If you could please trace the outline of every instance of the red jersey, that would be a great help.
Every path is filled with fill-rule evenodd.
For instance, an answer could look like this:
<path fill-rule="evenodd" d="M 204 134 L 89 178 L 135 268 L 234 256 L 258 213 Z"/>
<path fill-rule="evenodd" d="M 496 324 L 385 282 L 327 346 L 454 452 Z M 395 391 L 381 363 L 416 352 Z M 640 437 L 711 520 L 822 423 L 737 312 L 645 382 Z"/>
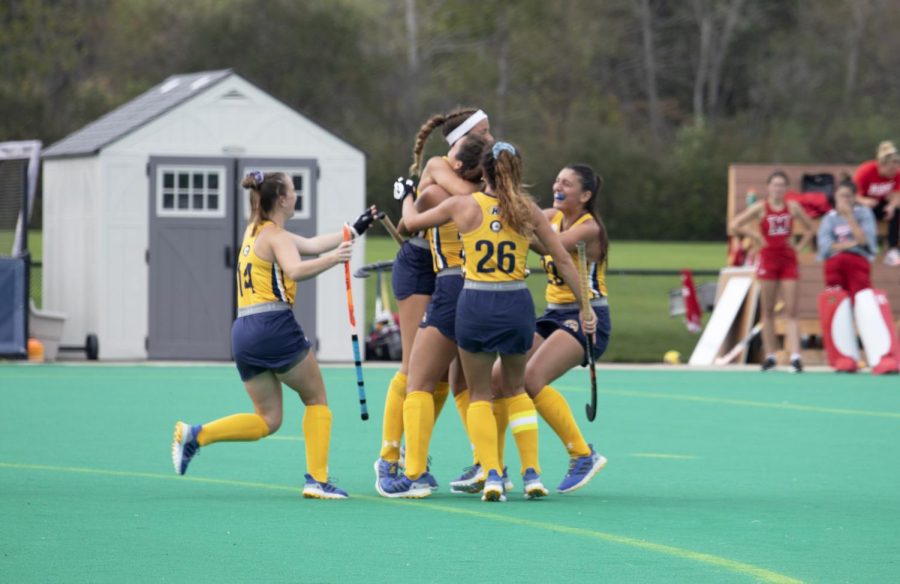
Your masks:
<path fill-rule="evenodd" d="M 854 181 L 857 188 L 857 194 L 878 199 L 882 199 L 891 193 L 896 191 L 900 191 L 900 173 L 892 177 L 884 177 L 879 173 L 877 161 L 872 161 L 866 162 L 859 166 L 854 176 Z"/>
<path fill-rule="evenodd" d="M 765 248 L 788 247 L 790 236 L 792 232 L 792 223 L 793 219 L 786 202 L 781 210 L 777 210 L 772 209 L 767 200 L 765 203 L 765 213 L 760 224 L 760 230 L 765 243 Z"/>

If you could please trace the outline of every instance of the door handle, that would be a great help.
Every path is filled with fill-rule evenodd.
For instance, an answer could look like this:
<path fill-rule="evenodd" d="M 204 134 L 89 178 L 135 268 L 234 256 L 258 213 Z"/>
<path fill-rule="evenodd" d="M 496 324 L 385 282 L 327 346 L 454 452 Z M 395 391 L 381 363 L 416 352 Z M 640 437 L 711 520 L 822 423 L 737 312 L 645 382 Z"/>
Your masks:
<path fill-rule="evenodd" d="M 224 251 L 225 257 L 225 267 L 230 269 L 234 269 L 234 264 L 233 251 L 231 246 L 226 246 Z"/>

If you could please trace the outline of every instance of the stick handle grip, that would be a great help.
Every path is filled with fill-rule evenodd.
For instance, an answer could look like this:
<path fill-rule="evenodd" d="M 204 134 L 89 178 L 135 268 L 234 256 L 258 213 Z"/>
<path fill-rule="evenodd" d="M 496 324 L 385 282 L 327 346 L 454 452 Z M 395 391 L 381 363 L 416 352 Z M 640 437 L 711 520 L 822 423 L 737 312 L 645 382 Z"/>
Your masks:
<path fill-rule="evenodd" d="M 353 333 L 356 334 L 356 326 L 355 311 L 353 302 L 351 280 L 350 269 L 349 262 L 344 262 L 344 268 L 346 292 L 347 298 L 350 324 Z M 351 234 L 349 228 L 345 225 L 343 228 L 343 241 L 351 241 Z"/>

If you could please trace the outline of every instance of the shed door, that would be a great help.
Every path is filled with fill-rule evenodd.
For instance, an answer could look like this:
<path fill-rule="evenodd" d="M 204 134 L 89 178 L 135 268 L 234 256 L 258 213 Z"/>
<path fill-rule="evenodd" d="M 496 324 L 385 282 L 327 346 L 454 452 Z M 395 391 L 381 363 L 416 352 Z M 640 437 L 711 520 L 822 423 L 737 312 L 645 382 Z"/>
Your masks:
<path fill-rule="evenodd" d="M 247 171 L 253 169 L 264 172 L 286 172 L 292 178 L 297 195 L 294 217 L 285 224 L 287 230 L 305 237 L 313 237 L 317 234 L 316 215 L 316 202 L 317 164 L 314 159 L 293 159 L 271 158 L 259 159 L 243 158 L 238 160 L 238 176 L 243 177 Z M 316 290 L 315 279 L 310 279 L 298 283 L 294 307 L 294 314 L 313 346 L 317 347 L 316 330 Z M 250 217 L 249 191 L 241 188 L 238 221 L 237 240 L 241 239 Z"/>
<path fill-rule="evenodd" d="M 230 328 L 235 310 L 235 279 L 234 274 L 235 192 L 234 160 L 210 158 L 151 158 L 149 164 L 150 186 L 149 265 L 149 322 L 148 357 L 152 359 L 196 359 L 227 360 L 231 358 Z"/>

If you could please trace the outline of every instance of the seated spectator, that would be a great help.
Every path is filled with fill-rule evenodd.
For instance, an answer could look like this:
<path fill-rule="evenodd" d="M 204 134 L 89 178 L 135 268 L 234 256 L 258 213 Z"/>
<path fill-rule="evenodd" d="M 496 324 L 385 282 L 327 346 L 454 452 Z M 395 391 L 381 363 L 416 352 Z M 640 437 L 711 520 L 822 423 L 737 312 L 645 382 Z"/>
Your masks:
<path fill-rule="evenodd" d="M 872 210 L 877 218 L 889 222 L 888 241 L 889 248 L 884 259 L 885 265 L 900 266 L 900 250 L 897 245 L 900 240 L 900 182 L 900 154 L 892 141 L 884 141 L 879 144 L 876 160 L 865 162 L 858 167 L 854 177 L 856 188 L 856 201 Z"/>
<path fill-rule="evenodd" d="M 825 283 L 827 287 L 840 287 L 847 291 L 852 299 L 859 290 L 871 287 L 871 264 L 877 252 L 875 218 L 871 208 L 856 202 L 854 195 L 854 184 L 847 175 L 840 183 L 834 195 L 835 208 L 824 216 L 820 224 L 817 235 L 817 258 L 824 261 Z"/>

